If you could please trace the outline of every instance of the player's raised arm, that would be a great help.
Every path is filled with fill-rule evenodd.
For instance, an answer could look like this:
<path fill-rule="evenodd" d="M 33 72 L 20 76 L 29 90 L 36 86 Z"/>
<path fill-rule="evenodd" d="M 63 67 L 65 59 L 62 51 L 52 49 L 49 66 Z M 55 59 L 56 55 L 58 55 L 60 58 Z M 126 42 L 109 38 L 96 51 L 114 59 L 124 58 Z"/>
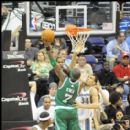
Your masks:
<path fill-rule="evenodd" d="M 85 40 L 81 39 L 76 42 L 78 43 L 73 43 L 71 44 L 76 44 L 72 57 L 72 59 L 71 63 L 69 67 L 70 69 L 74 68 L 76 63 L 77 57 L 78 54 L 83 50 L 83 46 L 82 45 L 84 41 Z"/>
<path fill-rule="evenodd" d="M 42 32 L 41 36 L 44 46 L 45 47 L 50 60 L 52 66 L 54 67 L 56 74 L 61 82 L 63 83 L 65 78 L 66 78 L 66 76 L 64 72 L 63 71 L 63 70 L 59 64 L 57 64 L 56 60 L 53 56 L 51 52 L 52 46 L 51 45 L 53 42 L 55 38 L 55 36 L 54 31 L 53 31 L 50 29 L 46 29 Z"/>

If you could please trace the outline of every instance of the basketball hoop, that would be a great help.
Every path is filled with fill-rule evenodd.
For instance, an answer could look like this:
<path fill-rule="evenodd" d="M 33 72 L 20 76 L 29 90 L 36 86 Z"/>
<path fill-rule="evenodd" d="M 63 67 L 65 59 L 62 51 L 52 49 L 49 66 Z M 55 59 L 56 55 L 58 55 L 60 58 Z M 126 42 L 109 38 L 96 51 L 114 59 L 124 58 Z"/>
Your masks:
<path fill-rule="evenodd" d="M 86 42 L 90 34 L 89 32 L 93 29 L 88 28 L 78 27 L 75 25 L 70 25 L 72 24 L 68 25 L 67 25 L 65 29 L 65 31 L 71 42 L 72 46 L 72 52 L 73 52 L 77 44 L 77 43 L 82 42 L 82 44 L 81 44 L 83 48 L 82 52 L 84 52 L 85 47 L 83 46 L 85 46 L 85 42 Z"/>

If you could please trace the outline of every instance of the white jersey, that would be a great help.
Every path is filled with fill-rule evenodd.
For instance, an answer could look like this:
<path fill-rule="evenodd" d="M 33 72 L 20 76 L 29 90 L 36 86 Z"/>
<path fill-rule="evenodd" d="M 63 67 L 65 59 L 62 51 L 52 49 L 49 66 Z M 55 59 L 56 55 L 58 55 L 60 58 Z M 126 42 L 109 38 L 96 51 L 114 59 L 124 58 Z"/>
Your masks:
<path fill-rule="evenodd" d="M 86 104 L 90 104 L 91 103 L 90 96 L 90 91 L 91 87 L 88 91 L 85 87 L 83 88 L 82 89 L 79 95 L 76 100 L 82 103 Z M 93 117 L 93 109 L 86 109 L 84 110 L 88 112 L 87 113 L 86 117 L 89 117 L 87 118 L 92 117 Z M 82 108 L 82 110 L 83 110 L 83 109 Z"/>
<path fill-rule="evenodd" d="M 86 130 L 86 126 L 89 126 L 90 128 L 90 130 L 91 130 L 91 120 L 93 116 L 93 109 L 78 109 L 78 117 L 80 126 L 82 130 Z M 90 93 L 89 92 L 91 88 L 88 90 L 84 87 L 81 91 L 79 95 L 76 100 L 82 103 L 86 104 L 90 104 L 91 103 L 90 98 Z M 87 123 L 89 120 L 90 123 L 89 124 Z"/>

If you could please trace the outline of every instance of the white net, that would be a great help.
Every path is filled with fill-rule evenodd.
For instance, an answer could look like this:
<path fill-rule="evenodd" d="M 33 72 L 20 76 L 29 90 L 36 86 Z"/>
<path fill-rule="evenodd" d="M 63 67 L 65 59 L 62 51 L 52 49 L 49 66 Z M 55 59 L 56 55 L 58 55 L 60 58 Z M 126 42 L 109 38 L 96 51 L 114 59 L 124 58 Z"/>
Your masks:
<path fill-rule="evenodd" d="M 82 43 L 80 44 L 82 47 L 83 48 L 81 52 L 84 52 L 86 50 L 85 45 L 85 44 L 87 40 L 90 35 L 90 32 L 87 32 L 87 34 L 82 32 L 76 33 L 78 34 L 74 36 L 74 35 L 69 34 L 69 32 L 67 32 L 67 36 L 68 36 L 71 42 L 72 46 L 72 53 L 75 49 L 76 45 L 80 42 Z"/>

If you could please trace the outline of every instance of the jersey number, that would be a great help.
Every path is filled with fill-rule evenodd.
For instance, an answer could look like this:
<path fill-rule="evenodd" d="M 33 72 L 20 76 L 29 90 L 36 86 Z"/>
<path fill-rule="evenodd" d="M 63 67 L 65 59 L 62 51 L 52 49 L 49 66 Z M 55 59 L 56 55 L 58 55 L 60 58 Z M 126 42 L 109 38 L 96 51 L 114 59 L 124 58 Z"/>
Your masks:
<path fill-rule="evenodd" d="M 72 98 L 72 95 L 66 93 L 65 95 L 65 99 L 62 101 L 65 103 L 67 103 L 68 100 Z"/>

